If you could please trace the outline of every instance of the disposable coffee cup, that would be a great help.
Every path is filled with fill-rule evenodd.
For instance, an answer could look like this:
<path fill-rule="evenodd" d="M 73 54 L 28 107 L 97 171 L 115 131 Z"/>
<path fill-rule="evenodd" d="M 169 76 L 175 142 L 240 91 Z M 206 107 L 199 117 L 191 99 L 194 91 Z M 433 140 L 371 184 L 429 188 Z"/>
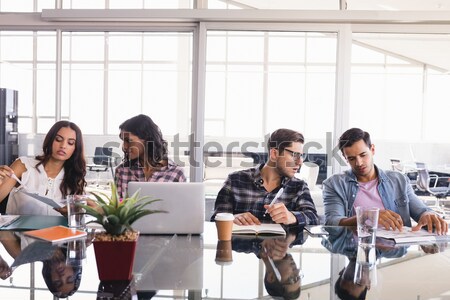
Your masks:
<path fill-rule="evenodd" d="M 234 215 L 230 213 L 218 213 L 215 217 L 215 221 L 217 230 L 218 238 L 221 241 L 231 241 L 232 233 L 232 229 L 233 225 Z"/>
<path fill-rule="evenodd" d="M 215 257 L 216 264 L 221 265 L 227 265 L 232 263 L 232 245 L 231 240 L 229 241 L 221 241 L 219 240 L 217 244 L 216 251 L 216 259 Z"/>

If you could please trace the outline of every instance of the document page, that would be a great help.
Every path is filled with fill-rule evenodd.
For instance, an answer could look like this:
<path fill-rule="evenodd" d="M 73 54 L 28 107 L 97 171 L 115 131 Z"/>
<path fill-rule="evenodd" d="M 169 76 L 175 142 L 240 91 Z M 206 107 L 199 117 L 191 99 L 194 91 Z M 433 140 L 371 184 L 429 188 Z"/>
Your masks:
<path fill-rule="evenodd" d="M 23 191 L 25 190 L 21 190 L 19 191 L 33 198 L 42 202 L 54 208 L 61 208 L 63 205 L 50 198 L 42 196 L 36 193 L 29 192 Z"/>
<path fill-rule="evenodd" d="M 443 240 L 450 240 L 450 235 L 438 235 L 435 233 L 431 233 L 423 229 L 416 231 L 414 231 L 409 227 L 404 226 L 402 231 L 394 230 L 377 229 L 377 234 L 376 232 L 377 237 L 389 239 L 393 240 L 397 243 L 402 243 L 423 242 L 431 242 Z"/>

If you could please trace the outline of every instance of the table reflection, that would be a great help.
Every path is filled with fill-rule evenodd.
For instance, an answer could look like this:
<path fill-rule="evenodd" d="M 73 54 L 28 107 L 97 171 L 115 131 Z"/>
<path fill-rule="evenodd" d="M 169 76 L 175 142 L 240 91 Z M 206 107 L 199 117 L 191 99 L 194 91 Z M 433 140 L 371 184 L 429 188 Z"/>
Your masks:
<path fill-rule="evenodd" d="M 0 260 L 1 278 L 5 279 L 13 275 L 15 269 L 21 265 L 37 262 L 42 262 L 42 275 L 45 283 L 48 289 L 55 297 L 62 298 L 66 298 L 74 294 L 78 289 L 80 285 L 82 276 L 82 262 L 86 257 L 86 239 L 78 240 L 56 245 L 46 242 L 27 237 L 20 233 L 6 232 L 1 232 L 0 241 L 5 249 L 11 256 L 14 260 L 10 267 L 8 266 L 3 258 Z"/>
<path fill-rule="evenodd" d="M 258 258 L 263 261 L 265 268 L 263 283 L 268 294 L 275 297 L 281 297 L 284 299 L 296 299 L 300 296 L 301 288 L 301 271 L 297 266 L 292 256 L 288 251 L 291 246 L 303 244 L 307 236 L 302 232 L 298 233 L 289 233 L 284 237 L 239 236 L 235 235 L 232 239 L 232 249 L 237 252 L 252 253 Z"/>
<path fill-rule="evenodd" d="M 447 248 L 447 243 L 399 245 L 378 238 L 374 249 L 360 249 L 355 229 L 348 227 L 323 227 L 330 234 L 326 237 L 309 236 L 305 233 L 266 237 L 235 235 L 229 243 L 219 243 L 214 223 L 205 223 L 206 232 L 202 235 L 143 235 L 139 237 L 132 282 L 99 282 L 94 253 L 89 241 L 78 240 L 58 246 L 25 237 L 20 233 L 0 231 L 0 289 L 1 299 L 46 299 L 67 298 L 74 300 L 97 299 L 186 299 L 309 299 L 314 300 L 333 299 L 437 299 L 448 292 L 448 278 L 450 271 L 450 252 Z"/>
<path fill-rule="evenodd" d="M 409 245 L 398 245 L 389 240 L 377 238 L 375 246 L 362 245 L 358 243 L 356 228 L 348 227 L 327 227 L 326 230 L 330 233 L 327 237 L 322 239 L 322 245 L 332 253 L 345 255 L 348 259 L 347 265 L 339 272 L 339 276 L 334 284 L 334 291 L 339 299 L 366 299 L 367 295 L 371 288 L 376 287 L 378 282 L 377 265 L 381 258 L 403 258 L 408 252 Z M 431 244 L 417 245 L 424 253 L 429 254 L 439 253 L 446 249 L 448 243 L 441 243 L 437 244 Z"/>

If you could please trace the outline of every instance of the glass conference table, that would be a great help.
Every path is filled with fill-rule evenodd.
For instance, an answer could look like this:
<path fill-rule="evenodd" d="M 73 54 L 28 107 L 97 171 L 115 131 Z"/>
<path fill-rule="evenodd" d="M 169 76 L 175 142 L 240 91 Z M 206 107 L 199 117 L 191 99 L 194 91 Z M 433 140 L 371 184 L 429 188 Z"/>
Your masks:
<path fill-rule="evenodd" d="M 71 266 L 74 273 L 70 282 L 60 282 L 56 289 L 63 289 L 65 284 L 73 285 L 73 281 L 79 282 L 79 288 L 67 299 L 273 299 L 306 299 L 310 300 L 339 299 L 335 291 L 336 284 L 339 296 L 343 293 L 365 293 L 367 299 L 448 299 L 450 295 L 450 251 L 446 243 L 399 246 L 387 241 L 378 241 L 370 267 L 365 269 L 359 262 L 357 240 L 352 228 L 340 227 L 326 227 L 329 236 L 310 236 L 306 231 L 284 237 L 267 237 L 259 239 L 254 236 L 234 237 L 230 243 L 218 242 L 214 223 L 205 222 L 205 232 L 201 235 L 140 235 L 132 281 L 116 282 L 99 282 L 93 248 L 88 241 L 74 241 L 56 249 L 52 245 L 26 240 L 29 246 L 20 251 L 10 245 L 12 237 L 22 234 L 1 231 L 0 260 L 0 299 L 57 299 L 65 295 L 50 292 L 49 286 L 44 280 L 46 264 L 57 251 L 59 259 Z M 353 283 L 358 276 L 358 284 Z"/>

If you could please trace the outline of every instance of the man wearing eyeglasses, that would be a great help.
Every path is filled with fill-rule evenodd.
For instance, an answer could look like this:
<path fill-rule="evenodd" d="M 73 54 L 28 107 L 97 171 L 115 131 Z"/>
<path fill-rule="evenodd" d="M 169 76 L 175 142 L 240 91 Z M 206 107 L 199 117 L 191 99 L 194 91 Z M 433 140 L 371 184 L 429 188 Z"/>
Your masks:
<path fill-rule="evenodd" d="M 303 150 L 304 138 L 301 133 L 288 129 L 279 129 L 271 134 L 268 143 L 268 161 L 256 167 L 232 173 L 228 177 L 218 194 L 216 199 L 214 212 L 211 218 L 212 222 L 216 214 L 224 212 L 232 213 L 235 217 L 234 222 L 239 225 L 251 225 L 265 223 L 277 223 L 302 227 L 306 225 L 319 224 L 319 219 L 306 182 L 295 177 L 294 176 L 301 166 L 304 158 Z"/>
<path fill-rule="evenodd" d="M 343 133 L 339 140 L 339 148 L 352 169 L 340 174 L 335 174 L 323 182 L 323 194 L 325 214 L 325 224 L 330 225 L 356 226 L 355 206 L 376 207 L 380 209 L 378 225 L 388 230 L 402 230 L 403 225 L 412 227 L 411 217 L 418 223 L 412 230 L 418 230 L 426 225 L 430 232 L 434 229 L 437 234 L 445 234 L 448 230 L 448 224 L 438 215 L 426 206 L 415 194 L 408 179 L 404 174 L 394 171 L 383 171 L 374 164 L 375 146 L 371 143 L 370 134 L 358 128 L 352 128 Z"/>

